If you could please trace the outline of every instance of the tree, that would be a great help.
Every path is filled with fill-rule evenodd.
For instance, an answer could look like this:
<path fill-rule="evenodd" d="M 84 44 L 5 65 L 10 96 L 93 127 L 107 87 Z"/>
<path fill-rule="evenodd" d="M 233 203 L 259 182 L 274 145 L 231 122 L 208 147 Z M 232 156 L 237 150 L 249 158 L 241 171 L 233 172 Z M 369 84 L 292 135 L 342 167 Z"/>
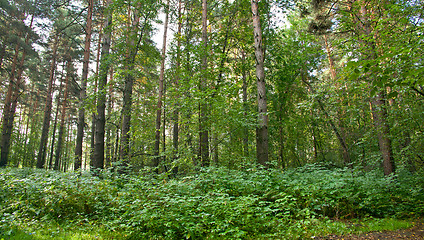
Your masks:
<path fill-rule="evenodd" d="M 18 29 L 16 33 L 16 43 L 14 51 L 14 56 L 12 62 L 11 70 L 9 76 L 9 83 L 3 108 L 2 129 L 2 133 L 0 145 L 1 150 L 0 159 L 0 167 L 3 167 L 7 165 L 10 147 L 10 143 L 12 134 L 16 109 L 23 85 L 22 79 L 23 75 L 25 59 L 28 52 L 32 50 L 30 44 L 29 46 L 30 39 L 34 38 L 33 28 L 34 17 L 34 13 L 31 14 L 29 27 L 27 27 L 24 22 L 27 17 L 25 11 L 20 12 L 6 4 L 6 7 L 10 7 L 12 10 L 12 16 L 14 15 L 16 23 L 23 29 Z M 1 63 L 3 63 L 4 54 L 6 43 L 4 40 L 1 59 Z M 22 51 L 19 62 L 18 62 L 20 47 Z M 21 41 L 20 37 L 24 37 L 25 41 Z"/>
<path fill-rule="evenodd" d="M 201 160 L 201 165 L 205 167 L 209 166 L 210 162 L 209 157 L 209 131 L 208 126 L 209 128 L 208 120 L 209 122 L 208 115 L 208 105 L 206 102 L 202 101 L 200 105 L 199 128 L 199 135 L 200 151 L 199 155 Z M 208 22 L 208 7 L 207 0 L 202 0 L 202 43 L 203 47 L 202 58 L 202 75 L 199 86 L 200 86 L 200 92 L 204 92 L 206 91 L 208 76 L 208 41 L 207 27 L 208 27 L 207 20 Z"/>
<path fill-rule="evenodd" d="M 110 66 L 109 52 L 111 43 L 111 30 L 110 28 L 112 24 L 112 12 L 108 8 L 111 4 L 111 0 L 108 0 L 105 5 L 105 9 L 109 10 L 105 15 L 105 18 L 103 26 L 104 31 L 103 36 L 100 68 L 98 86 L 98 94 L 96 106 L 97 110 L 96 114 L 95 135 L 95 144 L 93 152 L 93 167 L 99 169 L 103 169 L 104 165 L 104 152 L 105 144 L 104 146 L 105 128 L 105 115 L 106 91 L 107 77 Z"/>
<path fill-rule="evenodd" d="M 251 6 L 253 17 L 252 16 L 253 24 L 253 30 L 255 46 L 256 66 L 256 72 L 258 95 L 258 105 L 259 121 L 256 134 L 256 139 L 257 143 L 256 147 L 258 164 L 259 163 L 264 166 L 267 166 L 268 162 L 268 125 L 267 104 L 264 63 L 264 55 L 262 33 L 260 21 L 260 17 L 258 9 L 258 0 L 251 0 Z"/>
<path fill-rule="evenodd" d="M 50 69 L 50 74 L 48 82 L 47 96 L 44 111 L 44 116 L 43 121 L 42 132 L 37 159 L 37 163 L 36 168 L 44 168 L 45 164 L 46 154 L 47 148 L 47 144 L 50 122 L 52 107 L 53 86 L 54 76 L 55 78 L 56 65 L 57 51 L 59 43 L 59 37 L 61 33 L 54 31 L 52 37 L 54 38 L 53 42 L 52 51 L 52 57 Z"/>
<path fill-rule="evenodd" d="M 81 167 L 82 161 L 82 153 L 84 130 L 85 120 L 85 113 L 84 102 L 86 99 L 86 92 L 88 73 L 89 69 L 90 55 L 91 37 L 92 33 L 92 22 L 93 4 L 93 0 L 87 0 L 88 7 L 87 10 L 87 16 L 86 25 L 85 32 L 86 30 L 83 64 L 83 69 L 81 81 L 80 102 L 78 119 L 77 130 L 76 144 L 75 151 L 75 160 L 74 169 L 77 170 Z"/>
<path fill-rule="evenodd" d="M 69 53 L 68 52 L 65 60 L 67 61 L 66 68 L 65 86 L 63 99 L 62 102 L 62 110 L 60 120 L 59 130 L 58 137 L 58 143 L 56 148 L 55 155 L 54 170 L 59 170 L 59 164 L 61 159 L 63 142 L 64 133 L 66 116 L 67 104 L 68 99 L 69 83 L 69 78 L 71 78 L 72 64 L 72 60 Z"/>
<path fill-rule="evenodd" d="M 159 92 L 158 100 L 156 118 L 156 125 L 155 140 L 154 153 L 155 159 L 154 157 L 153 167 L 158 168 L 159 164 L 160 156 L 159 156 L 160 134 L 161 122 L 162 104 L 162 100 L 164 92 L 164 84 L 165 66 L 166 54 L 167 34 L 168 26 L 169 4 L 169 0 L 167 0 L 167 2 L 165 8 L 165 17 L 164 28 L 162 54 L 161 58 L 162 56 L 160 71 L 159 83 L 159 87 L 158 94 Z M 160 172 L 157 168 L 156 172 Z"/>

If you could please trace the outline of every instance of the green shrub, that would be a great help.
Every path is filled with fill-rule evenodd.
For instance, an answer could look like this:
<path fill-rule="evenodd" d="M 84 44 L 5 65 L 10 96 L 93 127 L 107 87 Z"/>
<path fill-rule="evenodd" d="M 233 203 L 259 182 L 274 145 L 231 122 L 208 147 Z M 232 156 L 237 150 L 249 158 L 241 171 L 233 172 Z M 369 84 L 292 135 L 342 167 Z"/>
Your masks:
<path fill-rule="evenodd" d="M 86 173 L 80 174 L 28 169 L 2 169 L 0 177 L 1 190 L 0 195 L 0 229 L 6 229 L 14 223 L 25 220 L 32 221 L 54 221 L 77 225 L 98 224 L 112 232 L 122 232 L 130 239 L 210 239 L 303 238 L 319 231 L 324 232 L 334 229 L 334 225 L 327 223 L 328 219 L 344 219 L 377 217 L 419 217 L 424 213 L 423 173 L 412 174 L 400 169 L 396 176 L 384 177 L 380 173 L 338 168 L 332 169 L 319 165 L 311 165 L 286 171 L 257 169 L 253 168 L 241 171 L 218 168 L 201 169 L 198 173 L 173 179 L 158 175 L 127 175 L 115 176 L 107 172 L 101 174 L 102 178 L 94 177 Z"/>

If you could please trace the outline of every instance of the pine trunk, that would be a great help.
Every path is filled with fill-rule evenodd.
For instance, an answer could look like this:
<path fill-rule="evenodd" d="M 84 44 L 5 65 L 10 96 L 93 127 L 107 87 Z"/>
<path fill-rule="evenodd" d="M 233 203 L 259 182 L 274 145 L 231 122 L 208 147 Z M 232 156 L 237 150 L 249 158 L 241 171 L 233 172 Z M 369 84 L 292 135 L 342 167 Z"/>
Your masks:
<path fill-rule="evenodd" d="M 165 14 L 164 30 L 163 41 L 161 66 L 160 71 L 158 97 L 157 109 L 156 118 L 156 129 L 155 136 L 154 155 L 155 155 L 153 163 L 153 167 L 156 168 L 155 172 L 159 172 L 158 168 L 160 160 L 159 152 L 160 138 L 161 118 L 162 106 L 162 102 L 164 91 L 164 74 L 165 70 L 166 50 L 167 36 L 168 22 L 168 18 L 169 0 L 168 0 L 165 9 L 166 16 Z"/>
<path fill-rule="evenodd" d="M 50 69 L 50 75 L 47 92 L 46 102 L 44 110 L 44 114 L 42 132 L 37 159 L 37 163 L 36 168 L 44 168 L 45 164 L 46 155 L 47 147 L 47 143 L 51 117 L 52 105 L 53 86 L 55 70 L 56 70 L 56 65 L 57 51 L 59 39 L 59 33 L 56 34 L 54 41 L 51 66 Z"/>
<path fill-rule="evenodd" d="M 26 55 L 25 47 L 29 45 L 29 33 L 25 37 L 25 46 L 22 51 L 21 59 L 18 66 L 17 62 L 19 51 L 19 44 L 16 45 L 14 58 L 12 64 L 12 68 L 9 80 L 8 93 L 7 91 L 3 113 L 2 131 L 2 135 L 0 145 L 1 149 L 0 158 L 0 167 L 6 166 L 8 161 L 8 157 L 10 149 L 10 143 L 13 130 L 13 125 L 17 104 L 20 94 L 21 96 L 20 89 L 24 83 L 22 81 L 22 76 L 24 68 L 24 63 Z M 32 15 L 29 27 L 29 29 L 32 29 L 34 19 L 34 15 Z M 15 80 L 15 75 L 16 67 L 18 67 L 18 71 Z"/>
<path fill-rule="evenodd" d="M 85 49 L 84 47 L 83 69 L 81 83 L 81 88 L 79 102 L 80 100 L 78 114 L 77 132 L 75 152 L 75 160 L 74 169 L 77 170 L 81 167 L 82 161 L 82 151 L 84 130 L 85 120 L 85 115 L 84 102 L 86 98 L 86 92 L 88 73 L 89 69 L 90 55 L 91 35 L 92 27 L 92 18 L 93 4 L 93 0 L 88 0 L 88 8 L 86 24 Z"/>
<path fill-rule="evenodd" d="M 61 79 L 60 82 L 59 88 L 59 92 L 56 98 L 56 110 L 54 119 L 53 124 L 53 130 L 52 128 L 53 133 L 52 134 L 50 147 L 51 147 L 49 159 L 48 169 L 52 169 L 53 167 L 53 160 L 55 143 L 56 131 L 59 113 L 60 108 L 60 104 L 61 100 L 60 101 L 62 90 L 62 85 L 63 79 Z M 62 72 L 62 77 L 63 75 L 63 70 Z M 63 68 L 64 70 L 64 65 Z"/>
<path fill-rule="evenodd" d="M 10 140 L 13 128 L 12 124 L 14 116 L 11 115 L 12 101 L 12 97 L 14 90 L 14 86 L 16 67 L 18 63 L 19 47 L 19 42 L 15 48 L 15 52 L 14 57 L 12 63 L 9 81 L 8 89 L 6 95 L 5 102 L 3 110 L 2 125 L 1 151 L 0 162 L 0 167 L 3 167 L 7 165 L 10 146 Z"/>
<path fill-rule="evenodd" d="M 68 59 L 67 68 L 67 73 L 65 79 L 65 86 L 64 95 L 62 103 L 62 109 L 59 128 L 58 139 L 58 143 L 56 148 L 54 170 L 59 170 L 59 165 L 61 158 L 62 149 L 63 141 L 63 136 L 65 125 L 66 108 L 68 95 L 69 78 L 71 67 L 71 61 L 72 60 Z"/>

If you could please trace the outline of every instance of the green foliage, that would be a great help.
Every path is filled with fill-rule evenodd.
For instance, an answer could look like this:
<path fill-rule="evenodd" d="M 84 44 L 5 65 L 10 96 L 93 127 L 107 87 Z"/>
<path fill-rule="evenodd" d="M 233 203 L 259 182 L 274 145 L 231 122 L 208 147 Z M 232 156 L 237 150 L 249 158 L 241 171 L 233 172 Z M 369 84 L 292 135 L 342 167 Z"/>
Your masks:
<path fill-rule="evenodd" d="M 98 226 L 112 233 L 122 233 L 121 239 L 146 239 L 223 239 L 282 238 L 295 239 L 348 231 L 348 224 L 333 222 L 328 219 L 346 219 L 370 217 L 387 217 L 404 218 L 421 216 L 424 212 L 423 173 L 412 174 L 403 170 L 399 171 L 398 175 L 387 178 L 378 173 L 336 168 L 318 165 L 311 165 L 282 172 L 277 170 L 264 170 L 253 167 L 241 171 L 218 168 L 202 169 L 199 173 L 169 180 L 166 175 L 155 175 L 115 176 L 108 172 L 103 172 L 100 178 L 81 173 L 61 173 L 50 171 L 27 169 L 3 169 L 0 176 L 1 192 L 0 230 L 4 236 L 8 231 L 24 231 L 22 226 L 31 222 L 55 222 L 67 226 Z M 388 228 L 389 225 L 405 226 L 395 221 L 371 221 L 363 228 L 357 228 L 357 232 L 372 228 Z M 68 231 L 78 232 L 75 228 Z M 15 230 L 11 226 L 18 226 Z"/>

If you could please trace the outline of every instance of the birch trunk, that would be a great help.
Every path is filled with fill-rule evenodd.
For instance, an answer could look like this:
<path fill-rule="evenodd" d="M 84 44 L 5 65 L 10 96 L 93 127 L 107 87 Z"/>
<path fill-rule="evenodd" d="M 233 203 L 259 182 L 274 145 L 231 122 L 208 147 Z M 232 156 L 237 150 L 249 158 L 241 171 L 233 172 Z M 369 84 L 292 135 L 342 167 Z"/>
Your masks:
<path fill-rule="evenodd" d="M 257 159 L 258 163 L 266 167 L 268 163 L 268 121 L 267 108 L 266 87 L 265 80 L 264 59 L 264 55 L 262 37 L 262 32 L 260 22 L 260 18 L 258 8 L 258 0 L 251 0 L 251 7 L 253 16 L 254 40 L 255 46 L 256 68 L 256 72 L 258 95 L 258 109 L 259 117 L 258 126 L 256 132 L 256 136 L 257 146 L 256 144 Z"/>

